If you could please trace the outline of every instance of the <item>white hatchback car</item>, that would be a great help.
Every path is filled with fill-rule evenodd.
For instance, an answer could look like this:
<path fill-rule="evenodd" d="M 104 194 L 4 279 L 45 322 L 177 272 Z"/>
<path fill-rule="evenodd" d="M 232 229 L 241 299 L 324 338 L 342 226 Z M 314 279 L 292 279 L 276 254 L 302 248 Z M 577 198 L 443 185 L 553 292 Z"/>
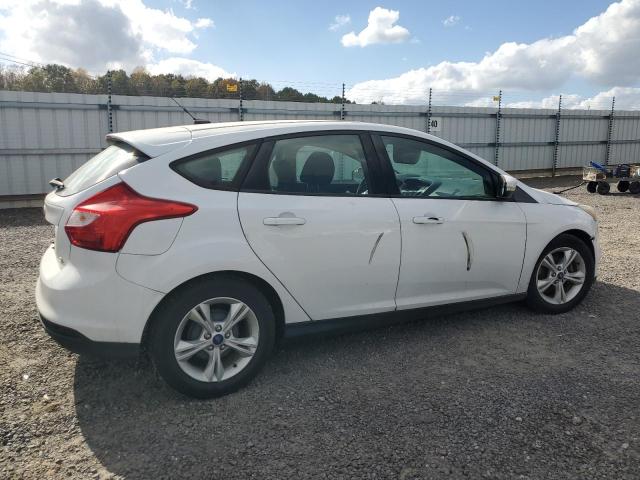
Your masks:
<path fill-rule="evenodd" d="M 525 185 L 481 158 L 433 136 L 405 128 L 356 122 L 312 121 L 267 121 L 186 126 L 109 134 L 109 146 L 63 181 L 53 181 L 57 188 L 45 198 L 45 218 L 55 226 L 55 240 L 42 259 L 35 297 L 43 325 L 49 334 L 69 350 L 113 355 L 135 353 L 144 345 L 164 379 L 182 393 L 203 398 L 226 394 L 248 382 L 259 371 L 277 339 L 309 332 L 369 326 L 400 318 L 424 318 L 436 311 L 449 311 L 525 299 L 532 308 L 551 313 L 568 311 L 584 298 L 594 280 L 598 258 L 597 223 L 592 209 Z"/>

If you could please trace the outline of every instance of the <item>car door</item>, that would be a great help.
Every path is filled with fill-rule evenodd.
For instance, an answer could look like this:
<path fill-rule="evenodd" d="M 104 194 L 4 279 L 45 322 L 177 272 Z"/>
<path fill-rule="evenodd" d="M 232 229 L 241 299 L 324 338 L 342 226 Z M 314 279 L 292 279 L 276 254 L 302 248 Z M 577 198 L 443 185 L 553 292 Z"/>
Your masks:
<path fill-rule="evenodd" d="M 387 135 L 374 135 L 374 142 L 387 170 L 387 175 L 395 178 L 388 188 L 395 189 L 393 201 L 400 216 L 402 232 L 402 249 L 401 268 L 396 299 L 398 309 L 413 308 L 508 295 L 516 292 L 525 252 L 526 224 L 525 216 L 516 202 L 496 198 L 497 174 L 487 167 L 460 152 L 418 138 Z"/>
<path fill-rule="evenodd" d="M 332 133 L 315 132 L 264 141 L 239 195 L 238 204 L 239 217 L 247 240 L 256 254 L 314 320 L 365 314 L 394 310 L 400 259 L 400 223 L 394 206 L 390 198 L 375 196 L 374 170 L 377 166 L 370 157 L 377 158 L 369 137 L 355 133 Z"/>

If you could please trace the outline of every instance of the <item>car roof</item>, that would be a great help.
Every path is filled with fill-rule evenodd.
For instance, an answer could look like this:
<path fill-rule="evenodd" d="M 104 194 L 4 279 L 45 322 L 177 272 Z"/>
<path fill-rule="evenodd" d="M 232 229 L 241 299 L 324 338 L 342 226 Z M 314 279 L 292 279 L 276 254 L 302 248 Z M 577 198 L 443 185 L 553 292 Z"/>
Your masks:
<path fill-rule="evenodd" d="M 151 157 L 156 157 L 180 147 L 190 142 L 202 142 L 203 150 L 223 144 L 231 144 L 263 137 L 305 132 L 343 130 L 369 130 L 398 133 L 419 136 L 441 142 L 438 138 L 416 130 L 396 126 L 371 123 L 346 121 L 306 120 L 270 120 L 266 121 L 251 121 L 216 123 L 178 126 L 114 133 L 106 135 L 109 142 L 124 142 Z"/>

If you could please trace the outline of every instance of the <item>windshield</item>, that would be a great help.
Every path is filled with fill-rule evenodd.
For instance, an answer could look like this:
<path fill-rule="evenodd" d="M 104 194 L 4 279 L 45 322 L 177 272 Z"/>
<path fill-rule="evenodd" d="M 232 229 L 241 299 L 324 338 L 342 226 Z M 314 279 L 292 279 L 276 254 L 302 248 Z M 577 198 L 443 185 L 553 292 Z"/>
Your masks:
<path fill-rule="evenodd" d="M 67 196 L 72 195 L 88 188 L 116 174 L 121 171 L 147 159 L 148 158 L 125 143 L 120 143 L 111 145 L 93 157 L 64 180 L 64 187 L 55 192 L 61 196 Z"/>

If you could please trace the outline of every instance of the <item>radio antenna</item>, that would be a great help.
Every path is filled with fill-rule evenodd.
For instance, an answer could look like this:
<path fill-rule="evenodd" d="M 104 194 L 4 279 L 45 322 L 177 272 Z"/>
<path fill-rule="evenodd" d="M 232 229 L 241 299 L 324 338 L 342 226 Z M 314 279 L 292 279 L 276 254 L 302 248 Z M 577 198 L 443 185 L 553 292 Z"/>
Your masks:
<path fill-rule="evenodd" d="M 196 118 L 190 111 L 181 104 L 172 96 L 168 98 L 170 98 L 188 115 L 193 119 L 194 124 L 206 124 L 211 123 L 209 120 Z"/>

